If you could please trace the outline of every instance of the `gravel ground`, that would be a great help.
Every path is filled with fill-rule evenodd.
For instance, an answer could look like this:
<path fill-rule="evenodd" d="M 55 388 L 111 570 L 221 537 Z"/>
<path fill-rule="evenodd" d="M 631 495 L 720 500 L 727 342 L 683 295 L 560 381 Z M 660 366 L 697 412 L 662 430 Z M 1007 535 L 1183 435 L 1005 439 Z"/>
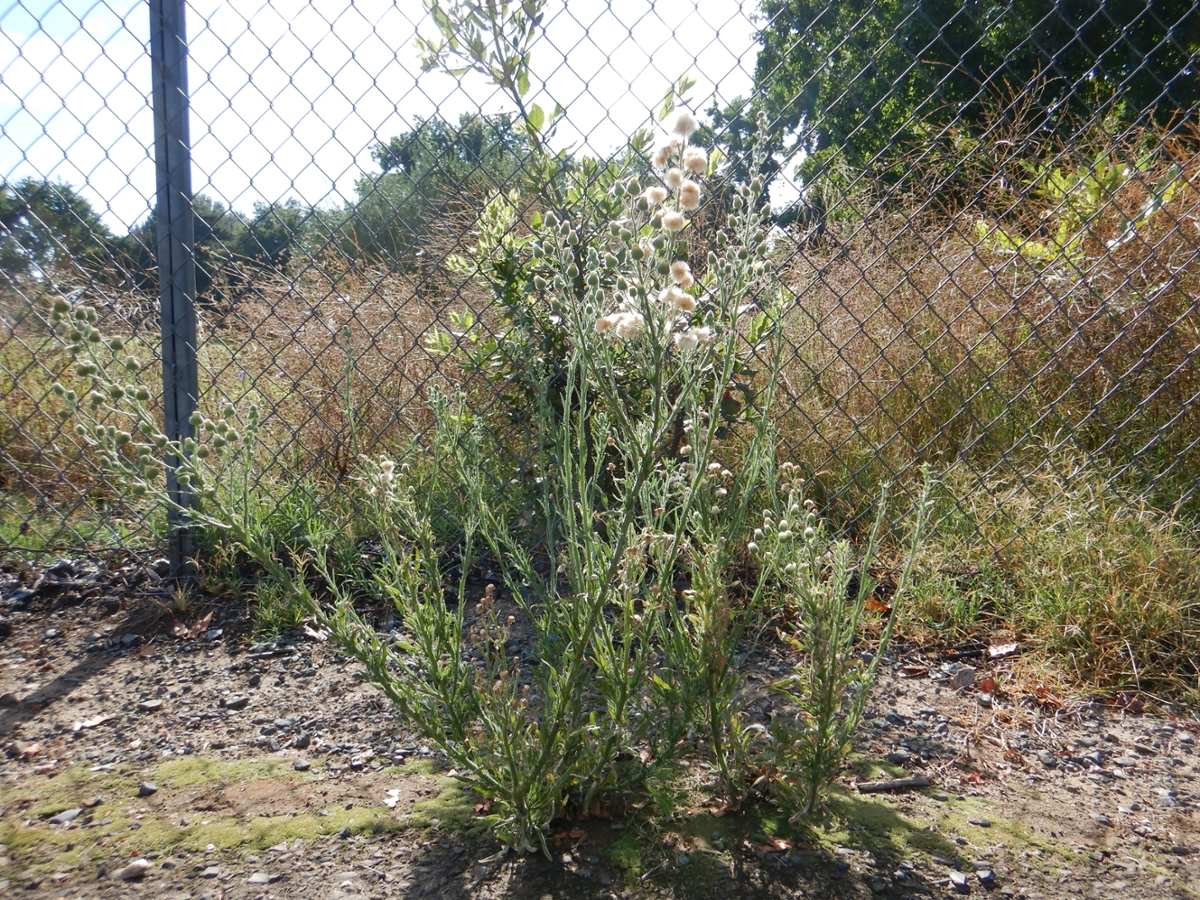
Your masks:
<path fill-rule="evenodd" d="M 844 772 L 827 821 L 800 832 L 782 830 L 768 807 L 721 814 L 690 795 L 674 819 L 651 826 L 636 808 L 555 824 L 552 857 L 495 858 L 498 847 L 471 827 L 476 801 L 402 725 L 356 664 L 311 634 L 254 641 L 242 607 L 199 597 L 173 620 L 161 562 L 61 560 L 44 567 L 7 562 L 0 574 L 0 897 L 383 898 L 387 897 L 560 898 L 918 897 L 943 896 L 1151 898 L 1200 896 L 1200 720 L 1189 710 L 1144 709 L 1138 697 L 1105 703 L 1016 688 L 1007 675 L 1020 647 L 965 647 L 953 652 L 897 648 L 875 692 L 854 765 Z M 786 657 L 754 659 L 750 690 L 784 671 Z M 928 778 L 927 787 L 871 794 L 871 781 Z M 764 691 L 760 714 L 772 712 Z"/>

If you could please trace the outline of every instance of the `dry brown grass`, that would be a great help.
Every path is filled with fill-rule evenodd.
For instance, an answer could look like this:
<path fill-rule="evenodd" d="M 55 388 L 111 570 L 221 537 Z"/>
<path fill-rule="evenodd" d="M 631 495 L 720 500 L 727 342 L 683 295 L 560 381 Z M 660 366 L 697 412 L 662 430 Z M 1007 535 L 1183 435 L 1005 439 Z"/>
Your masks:
<path fill-rule="evenodd" d="M 789 262 L 785 277 L 797 296 L 791 337 L 797 352 L 785 373 L 791 409 L 784 417 L 792 455 L 806 463 L 830 496 L 840 496 L 853 511 L 873 492 L 877 479 L 927 460 L 941 467 L 963 462 L 983 480 L 1029 471 L 1049 443 L 1103 458 L 1126 483 L 1145 488 L 1157 480 L 1155 501 L 1170 507 L 1171 491 L 1190 491 L 1192 505 L 1199 506 L 1191 473 L 1199 469 L 1200 311 L 1200 163 L 1187 143 L 1168 145 L 1087 217 L 1077 246 L 1046 259 L 1014 249 L 1004 235 L 1042 241 L 1064 216 L 1062 203 L 1032 189 L 1007 217 L 985 219 L 983 199 L 948 220 L 930 212 L 908 210 L 831 223 L 822 241 L 802 246 Z M 1171 200 L 1128 235 L 1125 222 L 1144 208 L 1151 191 L 1169 173 L 1177 179 Z M 1078 161 L 1064 158 L 1057 164 L 1070 174 Z M 870 208 L 870 199 L 854 198 L 854 208 Z"/>

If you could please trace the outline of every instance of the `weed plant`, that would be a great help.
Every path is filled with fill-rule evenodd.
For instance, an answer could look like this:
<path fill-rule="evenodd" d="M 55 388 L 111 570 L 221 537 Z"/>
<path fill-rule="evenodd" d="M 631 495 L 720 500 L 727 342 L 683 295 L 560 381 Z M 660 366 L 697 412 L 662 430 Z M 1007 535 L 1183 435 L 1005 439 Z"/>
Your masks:
<path fill-rule="evenodd" d="M 490 805 L 486 819 L 507 847 L 545 851 L 549 823 L 569 803 L 587 809 L 603 795 L 628 791 L 683 754 L 702 753 L 720 774 L 714 789 L 733 805 L 745 798 L 747 769 L 769 759 L 783 801 L 807 814 L 841 764 L 875 671 L 852 652 L 871 579 L 848 543 L 831 541 L 806 510 L 801 552 L 790 562 L 785 521 L 800 514 L 795 483 L 781 495 L 772 417 L 785 295 L 774 278 L 757 180 L 738 189 L 720 251 L 689 260 L 686 217 L 699 206 L 707 156 L 686 141 L 697 121 L 681 111 L 648 173 L 612 178 L 617 218 L 569 220 L 550 213 L 536 220 L 520 261 L 531 280 L 530 308 L 555 311 L 562 359 L 528 354 L 521 359 L 534 443 L 528 455 L 534 505 L 519 521 L 488 492 L 491 435 L 455 391 L 432 394 L 435 468 L 450 472 L 463 498 L 457 510 L 462 559 L 454 601 L 447 595 L 444 548 L 435 531 L 431 495 L 416 487 L 408 461 L 366 456 L 359 468 L 358 516 L 381 544 L 379 564 L 365 571 L 358 559 L 332 552 L 338 525 L 312 504 L 287 518 L 304 526 L 282 540 L 253 477 L 261 413 L 252 404 L 243 421 L 230 403 L 216 417 L 194 416 L 198 437 L 176 444 L 161 433 L 148 410 L 150 392 L 132 378 L 140 368 L 121 339 L 101 335 L 94 310 L 55 305 L 87 393 L 56 385 L 80 438 L 94 445 L 111 481 L 133 497 L 148 496 L 169 505 L 159 456 L 179 458 L 176 478 L 196 499 L 185 514 L 258 565 L 281 600 L 299 605 L 356 658 L 418 733 L 434 742 Z M 777 687 L 795 707 L 792 729 L 749 747 L 736 660 L 757 638 L 763 610 L 793 605 L 800 625 L 791 637 L 802 660 L 796 676 Z M 402 620 L 398 639 L 381 637 L 360 617 L 354 602 L 366 593 L 392 601 Z M 762 508 L 773 540 L 753 578 L 734 579 L 746 552 L 750 512 Z M 489 585 L 469 619 L 465 613 L 472 562 L 486 552 L 504 583 Z M 528 347 L 531 316 L 515 316 L 504 341 Z M 516 626 L 531 635 L 522 649 L 511 643 Z M 910 556 L 920 542 L 921 511 Z"/>

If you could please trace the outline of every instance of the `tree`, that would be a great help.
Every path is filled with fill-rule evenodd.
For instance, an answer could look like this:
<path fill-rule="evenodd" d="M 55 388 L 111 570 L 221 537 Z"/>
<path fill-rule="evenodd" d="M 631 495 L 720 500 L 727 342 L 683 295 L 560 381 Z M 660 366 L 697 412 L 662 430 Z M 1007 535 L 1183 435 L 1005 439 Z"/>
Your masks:
<path fill-rule="evenodd" d="M 1194 120 L 1200 101 L 1200 79 L 1193 60 L 1200 47 L 1200 9 L 1190 0 L 852 0 L 762 0 L 763 19 L 755 77 L 770 114 L 782 131 L 791 131 L 810 156 L 802 170 L 812 176 L 838 154 L 856 171 L 897 166 L 903 152 L 952 120 L 978 132 L 1006 112 L 1005 100 L 1029 87 L 1039 111 L 1035 128 L 1063 128 L 1071 118 L 1117 112 L 1127 122 Z"/>
<path fill-rule="evenodd" d="M 204 194 L 198 194 L 193 200 L 197 296 L 215 299 L 222 293 L 239 249 L 248 249 L 248 226 L 242 216 Z M 158 236 L 158 216 L 156 208 L 140 225 L 135 226 L 118 243 L 121 268 L 128 286 L 149 291 L 157 289 L 156 251 Z"/>
<path fill-rule="evenodd" d="M 0 183 L 0 270 L 8 283 L 31 279 L 43 279 L 72 269 L 92 272 L 109 257 L 112 234 L 88 201 L 67 183 L 28 177 L 15 182 Z"/>
<path fill-rule="evenodd" d="M 332 223 L 344 252 L 350 256 L 387 260 L 389 264 L 412 265 L 424 248 L 431 230 L 465 209 L 471 222 L 490 192 L 514 187 L 514 176 L 530 154 L 528 138 L 515 127 L 512 117 L 506 114 L 489 116 L 464 113 L 456 126 L 440 118 L 418 119 L 415 129 L 376 145 L 372 153 L 382 172 L 364 175 L 357 184 L 357 199 L 345 207 L 339 223 Z"/>
<path fill-rule="evenodd" d="M 293 198 L 281 203 L 255 203 L 253 217 L 245 222 L 245 231 L 237 240 L 232 249 L 235 258 L 248 261 L 263 267 L 281 270 L 291 261 L 295 247 L 300 244 L 307 233 L 314 212 Z"/>

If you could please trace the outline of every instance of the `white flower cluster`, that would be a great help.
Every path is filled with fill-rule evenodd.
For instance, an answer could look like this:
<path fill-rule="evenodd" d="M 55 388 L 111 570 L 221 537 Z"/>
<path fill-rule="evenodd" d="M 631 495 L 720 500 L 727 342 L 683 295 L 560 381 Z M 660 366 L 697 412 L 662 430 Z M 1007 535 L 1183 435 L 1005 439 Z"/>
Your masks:
<path fill-rule="evenodd" d="M 688 224 L 684 213 L 698 209 L 701 201 L 701 185 L 690 176 L 704 174 L 708 165 L 708 156 L 702 148 L 688 144 L 688 139 L 698 127 L 697 119 L 689 111 L 682 111 L 676 116 L 670 136 L 655 150 L 653 165 L 663 171 L 662 183 L 647 186 L 636 199 L 639 212 L 650 215 L 651 226 L 665 230 L 667 239 L 681 232 Z M 686 316 L 697 309 L 697 299 L 687 291 L 696 283 L 688 261 L 679 259 L 670 263 L 669 270 L 672 282 L 658 293 L 658 301 L 673 314 Z M 635 309 L 631 300 L 623 298 L 616 312 L 597 318 L 596 331 L 622 339 L 634 338 L 645 326 L 645 317 Z M 677 348 L 688 352 L 714 340 L 715 334 L 711 327 L 689 327 L 673 332 L 672 339 Z M 660 237 L 643 236 L 637 245 L 640 253 L 646 257 L 667 248 L 670 241 Z M 673 330 L 676 320 L 673 315 L 667 326 Z"/>

